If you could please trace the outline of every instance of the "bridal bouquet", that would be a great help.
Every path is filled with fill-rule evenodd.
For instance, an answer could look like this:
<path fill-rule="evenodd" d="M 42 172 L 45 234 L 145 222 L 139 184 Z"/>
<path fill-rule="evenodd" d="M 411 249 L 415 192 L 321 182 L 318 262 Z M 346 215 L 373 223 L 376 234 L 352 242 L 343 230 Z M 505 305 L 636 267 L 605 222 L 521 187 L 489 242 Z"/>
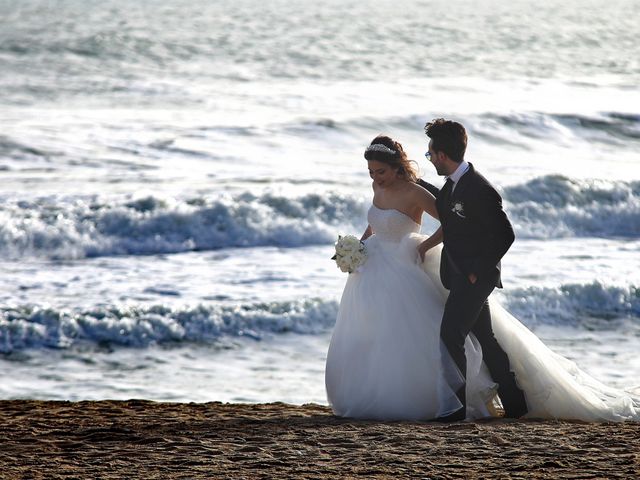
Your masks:
<path fill-rule="evenodd" d="M 359 267 L 365 263 L 366 259 L 366 249 L 364 243 L 351 234 L 346 236 L 338 236 L 338 239 L 335 245 L 336 254 L 331 258 L 336 261 L 337 266 L 344 272 L 352 273 Z"/>

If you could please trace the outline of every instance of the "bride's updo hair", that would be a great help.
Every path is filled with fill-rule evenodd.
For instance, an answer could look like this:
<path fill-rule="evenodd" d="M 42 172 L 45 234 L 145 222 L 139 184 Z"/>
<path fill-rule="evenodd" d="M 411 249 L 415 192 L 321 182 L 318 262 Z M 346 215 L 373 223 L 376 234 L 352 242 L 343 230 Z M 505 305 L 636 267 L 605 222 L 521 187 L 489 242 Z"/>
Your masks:
<path fill-rule="evenodd" d="M 400 143 L 385 135 L 380 135 L 375 138 L 366 149 L 364 153 L 364 159 L 369 160 L 378 161 L 384 163 L 397 170 L 397 175 L 408 181 L 416 182 L 417 178 L 417 174 L 414 161 L 409 160 Z"/>

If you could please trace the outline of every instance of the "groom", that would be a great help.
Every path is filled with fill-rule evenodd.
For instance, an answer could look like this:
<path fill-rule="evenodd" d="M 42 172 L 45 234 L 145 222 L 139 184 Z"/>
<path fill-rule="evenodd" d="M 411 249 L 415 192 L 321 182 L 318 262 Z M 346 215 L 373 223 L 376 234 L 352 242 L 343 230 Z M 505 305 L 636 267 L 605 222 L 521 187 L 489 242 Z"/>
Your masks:
<path fill-rule="evenodd" d="M 464 127 L 459 123 L 440 118 L 426 124 L 425 133 L 430 139 L 427 157 L 434 165 L 438 174 L 447 177 L 446 183 L 436 197 L 436 204 L 442 228 L 434 236 L 442 235 L 443 245 L 440 272 L 442 283 L 450 292 L 446 302 L 440 332 L 442 341 L 463 377 L 463 384 L 458 386 L 456 393 L 463 408 L 437 420 L 446 421 L 456 421 L 466 419 L 466 399 L 465 390 L 466 372 L 465 339 L 471 331 L 476 337 L 482 348 L 484 361 L 493 379 L 499 386 L 498 391 L 505 410 L 505 417 L 517 418 L 527 413 L 526 401 L 510 370 L 509 359 L 496 340 L 492 329 L 488 298 L 495 287 L 501 288 L 500 261 L 515 239 L 511 224 L 502 208 L 502 199 L 493 186 L 464 159 L 467 143 L 467 136 Z M 433 239 L 421 245 L 421 254 L 433 245 Z"/>

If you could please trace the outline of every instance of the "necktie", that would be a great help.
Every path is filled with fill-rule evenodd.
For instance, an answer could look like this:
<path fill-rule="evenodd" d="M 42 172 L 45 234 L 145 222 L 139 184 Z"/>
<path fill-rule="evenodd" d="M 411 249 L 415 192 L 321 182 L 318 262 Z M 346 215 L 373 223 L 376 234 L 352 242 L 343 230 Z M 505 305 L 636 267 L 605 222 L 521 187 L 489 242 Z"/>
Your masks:
<path fill-rule="evenodd" d="M 445 183 L 440 193 L 440 194 L 443 198 L 443 200 L 448 201 L 451 195 L 453 184 L 454 182 L 449 178 L 448 178 Z"/>

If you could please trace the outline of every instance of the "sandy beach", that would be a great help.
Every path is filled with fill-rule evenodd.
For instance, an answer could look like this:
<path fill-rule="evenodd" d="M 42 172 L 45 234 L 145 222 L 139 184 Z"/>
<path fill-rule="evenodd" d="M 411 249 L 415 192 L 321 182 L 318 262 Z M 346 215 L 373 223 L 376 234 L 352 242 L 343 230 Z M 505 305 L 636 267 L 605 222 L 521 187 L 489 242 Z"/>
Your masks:
<path fill-rule="evenodd" d="M 421 422 L 376 422 L 347 420 L 334 417 L 328 408 L 317 405 L 294 406 L 285 404 L 159 403 L 142 400 L 67 402 L 17 400 L 0 402 L 0 477 L 4 479 L 23 478 L 106 478 L 247 478 L 500 478 L 638 478 L 640 474 L 640 423 L 587 423 L 558 421 L 498 420 L 444 424 Z"/>

